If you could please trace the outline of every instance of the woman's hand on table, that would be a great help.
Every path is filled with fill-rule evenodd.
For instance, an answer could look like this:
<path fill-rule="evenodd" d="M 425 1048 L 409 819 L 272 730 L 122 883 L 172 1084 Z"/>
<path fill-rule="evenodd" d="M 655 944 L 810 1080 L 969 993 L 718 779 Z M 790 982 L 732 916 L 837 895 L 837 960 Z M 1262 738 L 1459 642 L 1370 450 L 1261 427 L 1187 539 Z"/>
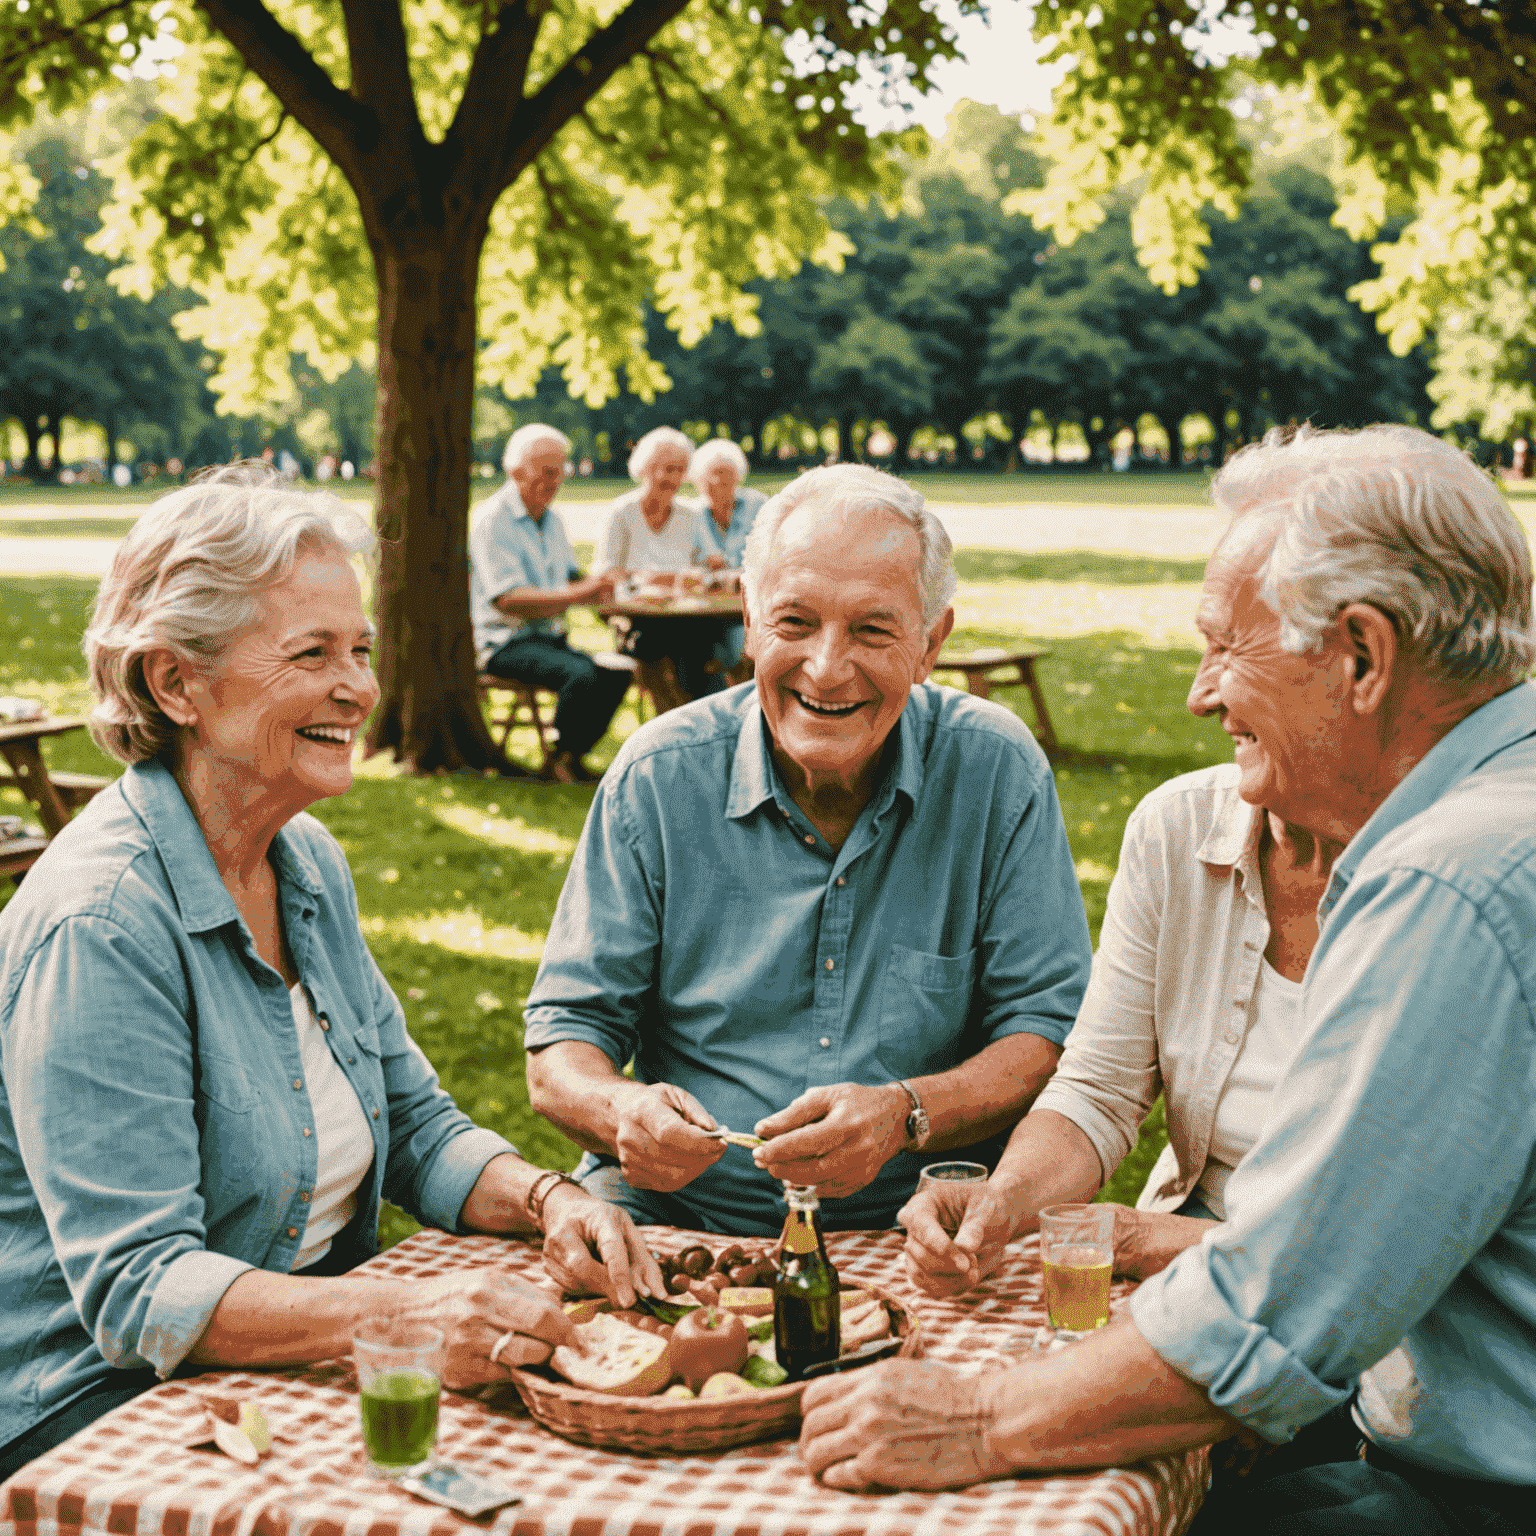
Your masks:
<path fill-rule="evenodd" d="M 977 1284 L 996 1269 L 1014 1232 L 1014 1219 L 1003 1190 L 989 1183 L 955 1183 L 939 1181 L 918 1192 L 897 1214 L 897 1224 L 906 1229 L 907 1239 L 903 1257 L 908 1280 L 918 1289 L 933 1297 L 951 1297 Z"/>
<path fill-rule="evenodd" d="M 600 1292 L 623 1310 L 633 1306 L 636 1292 L 661 1299 L 667 1295 L 662 1273 L 628 1214 L 617 1206 L 566 1185 L 553 1189 L 544 1204 L 545 1237 L 543 1251 L 546 1271 L 563 1292 L 584 1296 Z"/>
<path fill-rule="evenodd" d="M 552 1296 L 535 1286 L 494 1267 L 486 1266 L 454 1273 L 413 1286 L 406 1315 L 439 1328 L 444 1334 L 447 1358 L 443 1384 L 453 1390 L 505 1379 L 511 1368 L 544 1363 L 557 1345 L 578 1343 L 573 1324 Z"/>
<path fill-rule="evenodd" d="M 933 1362 L 899 1360 L 812 1381 L 803 1394 L 800 1455 L 810 1471 L 826 1485 L 840 1489 L 891 1488 L 934 1489 L 965 1486 L 1011 1474 L 1012 1465 L 987 1448 L 986 1434 L 994 1419 L 986 1375 L 961 1375 L 949 1366 Z"/>

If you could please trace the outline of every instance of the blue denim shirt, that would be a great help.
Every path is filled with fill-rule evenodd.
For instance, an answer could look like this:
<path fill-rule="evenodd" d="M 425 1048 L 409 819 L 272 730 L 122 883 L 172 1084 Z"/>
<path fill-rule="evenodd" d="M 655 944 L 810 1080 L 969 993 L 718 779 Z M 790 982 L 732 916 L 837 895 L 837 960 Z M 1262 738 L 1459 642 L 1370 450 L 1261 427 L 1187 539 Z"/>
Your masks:
<path fill-rule="evenodd" d="M 132 767 L 56 837 L 0 917 L 0 1445 L 16 1437 L 118 1367 L 172 1372 L 198 1340 L 228 1285 L 251 1267 L 286 1274 L 300 1248 L 318 1159 L 289 996 L 282 977 L 260 959 L 175 780 L 159 762 Z M 352 878 L 337 842 L 315 819 L 299 815 L 275 839 L 272 854 L 288 946 L 331 1046 L 373 1126 L 376 1159 L 357 1194 L 357 1216 L 332 1245 L 339 1261 L 360 1262 L 374 1252 L 381 1195 L 435 1226 L 455 1231 L 461 1208 L 487 1162 L 511 1146 L 460 1113 L 405 1028 L 402 1012 L 361 937 Z"/>
<path fill-rule="evenodd" d="M 1049 767 L 1026 727 L 1005 708 L 937 685 L 916 686 L 888 742 L 885 774 L 842 849 L 834 852 L 794 803 L 776 771 L 754 684 L 673 711 L 631 736 L 600 785 L 571 866 L 526 1011 L 529 1050 L 570 1039 L 593 1043 L 620 1067 L 634 1057 L 636 1078 L 685 1087 L 722 1123 L 744 1130 L 815 1085 L 882 1083 L 951 1069 L 995 1040 L 1026 1031 L 1062 1043 L 1077 1013 L 1092 961 L 1087 923 Z M 775 1234 L 785 1219 L 780 1187 L 740 1149 L 734 1149 L 678 1194 L 707 1230 Z M 822 1205 L 829 1228 L 890 1227 L 930 1155 L 900 1153 L 863 1192 Z M 995 1163 L 1007 1133 L 941 1156 Z"/>
<path fill-rule="evenodd" d="M 515 483 L 509 480 L 477 508 L 472 517 L 469 536 L 471 615 L 478 663 L 482 665 L 507 641 L 517 634 L 565 634 L 567 622 L 560 616 L 522 620 L 502 612 L 493 600 L 520 586 L 547 591 L 564 585 L 578 575 L 577 561 L 561 516 L 551 506 L 537 521 L 526 511 Z"/>
<path fill-rule="evenodd" d="M 715 519 L 707 497 L 697 498 L 694 504 L 708 550 L 721 556 L 729 568 L 738 569 L 742 566 L 744 547 L 760 509 L 768 498 L 760 491 L 743 488 L 736 492 L 729 529 L 722 531 Z"/>
<path fill-rule="evenodd" d="M 1528 1485 L 1536 1481 L 1536 689 L 1523 684 L 1482 706 L 1441 740 L 1397 787 L 1340 855 L 1320 909 L 1321 935 L 1304 980 L 1304 1026 L 1297 1052 L 1275 1090 L 1262 1136 L 1227 1183 L 1227 1223 L 1137 1289 L 1131 1311 L 1145 1339 L 1178 1373 L 1205 1386 L 1215 1404 L 1275 1442 L 1345 1399 L 1362 1373 L 1358 1414 L 1371 1438 L 1405 1460 L 1448 1474 Z"/>

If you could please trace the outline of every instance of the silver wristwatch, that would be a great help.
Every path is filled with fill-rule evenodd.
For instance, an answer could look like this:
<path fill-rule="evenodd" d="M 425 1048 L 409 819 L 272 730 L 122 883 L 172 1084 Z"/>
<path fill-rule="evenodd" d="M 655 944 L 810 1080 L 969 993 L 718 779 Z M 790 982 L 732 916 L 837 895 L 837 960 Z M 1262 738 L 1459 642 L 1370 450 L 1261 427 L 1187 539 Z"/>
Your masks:
<path fill-rule="evenodd" d="M 921 1101 L 909 1083 L 904 1080 L 898 1080 L 898 1084 L 905 1092 L 910 1102 L 911 1108 L 906 1120 L 907 1150 L 914 1151 L 922 1149 L 930 1138 L 930 1127 L 928 1115 Z"/>

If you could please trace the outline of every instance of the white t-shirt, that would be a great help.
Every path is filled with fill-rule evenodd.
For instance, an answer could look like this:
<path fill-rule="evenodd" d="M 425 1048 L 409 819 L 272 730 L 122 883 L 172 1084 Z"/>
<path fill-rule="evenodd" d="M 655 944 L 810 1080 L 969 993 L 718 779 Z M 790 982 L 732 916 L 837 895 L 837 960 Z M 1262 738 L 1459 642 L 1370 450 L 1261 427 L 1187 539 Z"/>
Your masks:
<path fill-rule="evenodd" d="M 1227 1179 L 1258 1138 L 1264 1119 L 1270 1095 L 1297 1043 L 1302 1019 L 1302 983 L 1282 977 L 1266 960 L 1262 960 L 1258 983 L 1250 1002 L 1247 1032 L 1218 1101 L 1206 1166 L 1197 1189 L 1211 1211 L 1224 1214 L 1224 1190 Z"/>
<path fill-rule="evenodd" d="M 651 530 L 640 508 L 641 492 L 635 490 L 615 500 L 599 532 L 593 569 L 597 575 L 615 567 L 629 571 L 678 571 L 704 565 L 708 553 L 696 508 L 680 497 L 674 500 L 669 518 L 659 531 Z"/>
<path fill-rule="evenodd" d="M 312 1011 L 302 985 L 290 988 L 290 998 L 314 1123 L 312 1128 L 317 1144 L 317 1171 L 301 1248 L 292 1265 L 296 1271 L 316 1262 L 330 1250 L 332 1239 L 356 1214 L 356 1192 L 374 1160 L 374 1145 L 369 1122 L 354 1089 L 332 1055 L 326 1037 Z"/>

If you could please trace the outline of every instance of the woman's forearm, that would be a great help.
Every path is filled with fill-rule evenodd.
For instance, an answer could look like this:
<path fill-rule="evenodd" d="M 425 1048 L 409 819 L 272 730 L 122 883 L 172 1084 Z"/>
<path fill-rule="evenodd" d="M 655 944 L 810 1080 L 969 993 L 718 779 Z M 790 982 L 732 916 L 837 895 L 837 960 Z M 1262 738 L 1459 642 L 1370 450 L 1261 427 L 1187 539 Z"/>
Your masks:
<path fill-rule="evenodd" d="M 1014 1236 L 1035 1230 L 1039 1209 L 1053 1204 L 1088 1201 L 1099 1191 L 1103 1176 L 1098 1154 L 1086 1134 L 1073 1122 L 1057 1112 L 1036 1108 L 1018 1124 L 989 1183 L 1004 1196 L 1014 1217 Z"/>

